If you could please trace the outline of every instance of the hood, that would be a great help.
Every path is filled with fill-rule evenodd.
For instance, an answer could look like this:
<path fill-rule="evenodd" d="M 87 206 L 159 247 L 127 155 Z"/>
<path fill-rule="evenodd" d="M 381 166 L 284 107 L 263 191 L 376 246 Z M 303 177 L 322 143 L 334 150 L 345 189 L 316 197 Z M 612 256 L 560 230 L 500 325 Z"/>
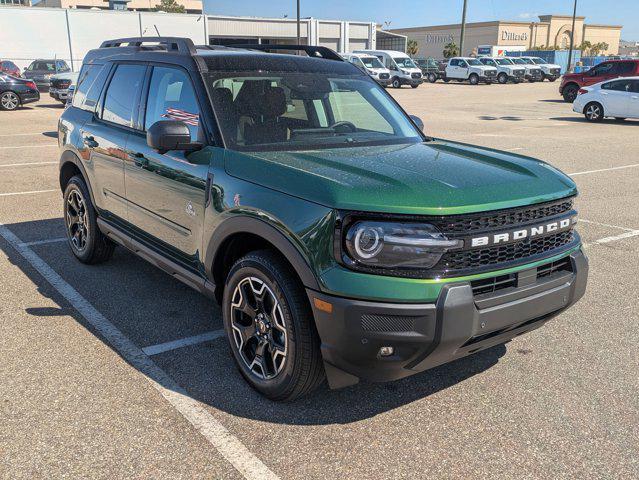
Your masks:
<path fill-rule="evenodd" d="M 584 75 L 583 73 L 565 73 L 563 76 L 563 81 L 565 82 L 568 80 L 574 80 L 579 82 L 583 81 Z"/>
<path fill-rule="evenodd" d="M 76 82 L 79 76 L 79 72 L 64 72 L 66 73 L 62 73 L 54 74 L 51 78 L 51 79 L 62 80 L 70 80 L 74 83 Z"/>
<path fill-rule="evenodd" d="M 576 193 L 576 186 L 571 179 L 546 163 L 524 156 L 452 142 L 434 140 L 429 142 L 388 146 L 361 147 L 306 151 L 244 153 L 227 151 L 225 158 L 227 172 L 231 175 L 257 184 L 336 209 L 392 213 L 435 215 L 455 214 L 521 206 L 561 198 Z"/>
<path fill-rule="evenodd" d="M 487 70 L 497 70 L 497 68 L 489 65 L 470 65 L 471 68 L 475 68 L 486 71 Z"/>

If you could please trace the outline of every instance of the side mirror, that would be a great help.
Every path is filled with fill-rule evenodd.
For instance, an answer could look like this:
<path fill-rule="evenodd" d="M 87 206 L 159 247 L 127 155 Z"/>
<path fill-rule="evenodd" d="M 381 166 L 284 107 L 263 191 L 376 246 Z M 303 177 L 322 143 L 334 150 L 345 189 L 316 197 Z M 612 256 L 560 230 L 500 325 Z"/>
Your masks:
<path fill-rule="evenodd" d="M 414 115 L 410 115 L 411 120 L 412 120 L 419 129 L 423 132 L 424 130 L 424 124 L 421 118 Z"/>
<path fill-rule="evenodd" d="M 191 142 L 191 135 L 188 127 L 183 121 L 169 120 L 162 120 L 154 123 L 147 131 L 147 145 L 162 154 L 172 150 L 195 151 L 201 149 L 203 145 L 198 142 Z"/>

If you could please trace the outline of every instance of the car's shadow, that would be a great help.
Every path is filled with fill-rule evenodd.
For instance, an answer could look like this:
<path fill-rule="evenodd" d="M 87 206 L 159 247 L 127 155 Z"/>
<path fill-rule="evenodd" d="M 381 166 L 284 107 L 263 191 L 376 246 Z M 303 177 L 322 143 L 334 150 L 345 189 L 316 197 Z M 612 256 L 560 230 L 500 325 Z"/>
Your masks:
<path fill-rule="evenodd" d="M 294 402 L 278 403 L 267 400 L 248 386 L 234 365 L 227 342 L 223 339 L 170 351 L 151 358 L 183 388 L 192 398 L 232 415 L 266 422 L 301 425 L 342 424 L 359 421 L 427 397 L 466 380 L 494 366 L 507 350 L 501 345 L 399 381 L 383 384 L 362 383 L 345 389 L 330 391 L 325 382 L 315 393 Z M 201 295 L 122 248 L 118 248 L 113 258 L 103 265 L 89 266 L 76 262 L 65 242 L 31 247 L 36 254 L 90 303 L 121 332 L 140 348 L 222 328 L 219 308 Z M 56 302 L 59 307 L 42 306 L 37 295 L 25 312 L 43 319 L 42 326 L 45 335 L 48 318 L 69 315 L 108 345 L 94 325 L 81 316 L 13 247 L 0 236 L 0 249 L 36 285 L 43 296 Z M 22 240 L 39 240 L 38 236 L 60 236 L 64 227 L 61 218 L 5 225 Z M 162 384 L 162 378 L 150 378 Z"/>
<path fill-rule="evenodd" d="M 542 99 L 537 101 L 540 101 L 538 102 L 553 103 L 568 103 L 564 101 L 566 100 L 560 99 Z"/>
<path fill-rule="evenodd" d="M 36 108 L 58 109 L 63 109 L 65 105 L 60 102 L 56 102 L 58 103 L 47 104 L 37 103 Z"/>
<path fill-rule="evenodd" d="M 631 127 L 639 125 L 639 121 L 631 119 L 618 120 L 614 118 L 606 118 L 599 122 L 601 124 L 613 124 L 621 126 L 627 126 Z M 583 115 L 575 114 L 575 116 L 567 117 L 552 117 L 548 120 L 571 122 L 582 123 L 592 123 L 587 121 Z"/>

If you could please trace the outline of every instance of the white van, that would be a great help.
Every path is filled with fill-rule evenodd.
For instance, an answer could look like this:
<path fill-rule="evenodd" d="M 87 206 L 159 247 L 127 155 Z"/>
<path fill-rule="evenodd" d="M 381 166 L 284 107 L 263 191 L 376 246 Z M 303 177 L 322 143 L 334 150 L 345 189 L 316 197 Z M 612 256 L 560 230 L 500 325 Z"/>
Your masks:
<path fill-rule="evenodd" d="M 397 51 L 383 50 L 355 50 L 353 54 L 368 54 L 376 57 L 390 70 L 391 78 L 391 85 L 396 88 L 400 88 L 403 85 L 409 85 L 413 88 L 417 88 L 423 81 L 421 70 L 406 53 Z"/>
<path fill-rule="evenodd" d="M 391 75 L 389 70 L 381 62 L 377 57 L 369 54 L 355 53 L 350 54 L 342 54 L 343 58 L 359 68 L 382 86 L 387 87 L 391 82 Z"/>

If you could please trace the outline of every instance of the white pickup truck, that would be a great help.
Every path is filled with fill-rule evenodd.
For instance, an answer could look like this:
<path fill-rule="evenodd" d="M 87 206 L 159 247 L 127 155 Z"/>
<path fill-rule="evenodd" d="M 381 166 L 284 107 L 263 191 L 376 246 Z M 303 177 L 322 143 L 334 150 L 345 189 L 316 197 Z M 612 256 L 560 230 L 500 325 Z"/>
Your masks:
<path fill-rule="evenodd" d="M 543 77 L 542 80 L 550 80 L 548 81 L 553 82 L 561 76 L 561 66 L 557 64 L 553 64 L 549 63 L 545 60 L 539 57 L 521 57 L 527 60 L 531 61 L 542 70 Z"/>
<path fill-rule="evenodd" d="M 509 81 L 516 83 L 524 82 L 526 70 L 525 67 L 516 65 L 508 58 L 498 57 L 480 57 L 479 60 L 485 65 L 495 67 L 497 70 L 497 81 L 501 84 L 505 84 Z"/>
<path fill-rule="evenodd" d="M 497 81 L 497 68 L 485 65 L 476 58 L 466 57 L 452 57 L 449 61 L 445 69 L 444 81 L 456 80 L 460 82 L 468 80 L 470 84 L 475 85 L 482 83 L 490 84 Z"/>

